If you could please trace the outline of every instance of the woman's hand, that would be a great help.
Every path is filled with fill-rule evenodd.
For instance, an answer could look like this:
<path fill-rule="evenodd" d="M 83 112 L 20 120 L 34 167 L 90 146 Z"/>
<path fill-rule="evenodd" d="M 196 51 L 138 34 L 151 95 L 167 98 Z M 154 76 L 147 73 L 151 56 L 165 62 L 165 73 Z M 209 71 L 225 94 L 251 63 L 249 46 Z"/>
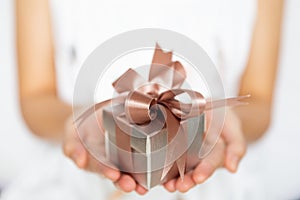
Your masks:
<path fill-rule="evenodd" d="M 89 153 L 82 144 L 74 124 L 72 120 L 67 120 L 66 127 L 65 136 L 63 142 L 63 149 L 66 156 L 73 160 L 76 165 L 80 168 L 86 170 L 97 173 L 105 177 L 113 182 L 117 188 L 125 192 L 130 192 L 135 191 L 139 194 L 143 195 L 148 191 L 135 182 L 135 180 L 129 175 L 122 173 L 118 170 L 108 166 L 98 161 L 91 155 Z M 99 149 L 99 150 L 104 152 L 104 142 L 98 146 L 101 146 L 103 150 Z M 95 140 L 95 138 L 89 138 L 89 140 Z M 88 135 L 91 136 L 91 134 Z"/>
<path fill-rule="evenodd" d="M 181 192 L 186 192 L 196 185 L 202 183 L 210 177 L 218 168 L 223 167 L 227 168 L 231 172 L 235 172 L 241 159 L 244 155 L 246 151 L 246 144 L 242 130 L 240 121 L 236 115 L 233 111 L 228 109 L 226 115 L 224 126 L 221 135 L 214 148 L 210 154 L 199 163 L 195 168 L 195 169 L 185 174 L 184 179 L 179 178 L 170 180 L 164 184 L 165 189 L 171 192 L 173 192 L 177 190 Z"/>

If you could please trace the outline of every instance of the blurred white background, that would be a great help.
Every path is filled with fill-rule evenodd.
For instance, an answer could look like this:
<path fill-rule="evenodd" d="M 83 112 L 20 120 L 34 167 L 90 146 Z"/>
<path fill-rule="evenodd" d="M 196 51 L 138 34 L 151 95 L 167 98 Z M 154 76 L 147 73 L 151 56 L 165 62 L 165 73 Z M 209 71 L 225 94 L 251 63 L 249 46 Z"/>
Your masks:
<path fill-rule="evenodd" d="M 300 119 L 300 63 L 299 59 L 300 55 L 300 25 L 299 21 L 300 17 L 300 0 L 287 0 L 283 30 L 282 50 L 275 98 L 273 123 L 266 136 L 259 142 L 253 146 L 249 156 L 255 156 L 256 153 L 263 154 L 265 163 L 263 169 L 256 170 L 263 170 L 262 176 L 264 177 L 266 191 L 271 199 L 290 196 L 288 197 L 300 197 L 300 129 L 299 125 Z M 41 150 L 44 145 L 41 141 L 31 135 L 24 124 L 20 115 L 19 110 L 17 90 L 17 71 L 15 58 L 13 1 L 5 0 L 0 0 L 0 90 L 1 94 L 0 107 L 0 123 L 1 127 L 0 148 L 0 186 L 11 182 L 31 160 L 34 160 L 36 156 L 41 156 Z M 247 164 L 247 157 L 243 167 Z"/>

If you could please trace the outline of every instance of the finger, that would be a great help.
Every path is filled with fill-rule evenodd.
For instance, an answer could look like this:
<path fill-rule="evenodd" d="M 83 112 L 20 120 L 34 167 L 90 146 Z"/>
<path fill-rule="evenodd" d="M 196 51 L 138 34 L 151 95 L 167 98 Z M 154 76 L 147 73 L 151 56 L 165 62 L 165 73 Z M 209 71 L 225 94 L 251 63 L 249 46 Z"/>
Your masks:
<path fill-rule="evenodd" d="M 120 178 L 115 183 L 116 187 L 125 192 L 131 192 L 135 190 L 136 188 L 136 183 L 132 177 L 126 174 L 122 174 Z"/>
<path fill-rule="evenodd" d="M 65 155 L 73 160 L 78 166 L 82 168 L 86 163 L 86 152 L 82 144 L 75 142 L 69 142 L 64 144 L 63 145 L 63 150 Z"/>
<path fill-rule="evenodd" d="M 246 152 L 246 141 L 245 141 L 241 126 L 238 118 L 232 114 L 231 115 L 229 110 L 229 118 L 231 121 L 231 123 L 227 123 L 224 127 L 222 136 L 224 140 L 227 145 L 226 155 L 225 166 L 229 171 L 234 172 L 236 171 L 239 163 L 241 159 L 244 155 Z"/>
<path fill-rule="evenodd" d="M 138 194 L 143 195 L 147 193 L 149 191 L 140 185 L 138 183 L 135 190 Z"/>
<path fill-rule="evenodd" d="M 113 181 L 115 181 L 119 179 L 120 178 L 120 174 L 119 170 L 116 169 L 111 166 L 103 164 L 90 155 L 89 154 L 79 140 L 70 137 L 68 140 L 64 140 L 66 141 L 64 145 L 64 151 L 65 155 L 71 158 L 79 168 L 84 169 L 104 175 L 107 178 Z"/>
<path fill-rule="evenodd" d="M 74 152 L 71 154 L 71 158 L 79 168 L 84 169 L 85 169 L 88 164 L 88 153 L 85 149 L 81 144 L 78 144 L 75 148 Z"/>
<path fill-rule="evenodd" d="M 87 170 L 101 174 L 107 178 L 114 182 L 121 178 L 121 172 L 116 168 L 111 165 L 108 165 L 103 162 L 103 163 L 97 160 L 93 157 L 90 154 L 88 157 L 88 163 L 86 167 Z"/>
<path fill-rule="evenodd" d="M 240 134 L 236 134 L 236 138 L 234 139 L 228 139 L 224 138 L 224 139 L 226 142 L 227 146 L 226 155 L 225 166 L 229 171 L 234 172 L 237 170 L 239 162 L 245 154 L 246 152 L 246 143 L 243 137 L 242 137 L 238 135 L 242 135 L 241 131 L 240 130 Z"/>
<path fill-rule="evenodd" d="M 65 155 L 71 158 L 79 168 L 83 169 L 100 174 L 104 176 L 114 182 L 118 180 L 120 178 L 121 174 L 119 170 L 115 168 L 114 169 L 112 165 L 105 164 L 97 160 L 86 151 L 84 147 L 81 143 L 74 140 L 72 141 L 68 140 L 68 144 L 64 144 L 64 151 Z"/>
<path fill-rule="evenodd" d="M 246 151 L 246 147 L 245 143 L 230 143 L 228 146 L 226 153 L 225 167 L 230 171 L 232 172 L 236 172 L 240 161 L 244 155 Z"/>
<path fill-rule="evenodd" d="M 87 152 L 77 136 L 75 130 L 69 130 L 72 132 L 67 133 L 64 139 L 63 144 L 63 151 L 65 155 L 73 160 L 76 165 L 80 168 L 84 168 L 87 164 Z"/>
<path fill-rule="evenodd" d="M 183 193 L 186 192 L 196 185 L 196 184 L 193 179 L 192 174 L 193 176 L 193 171 L 191 171 L 186 174 L 185 175 L 183 179 L 179 178 L 177 180 L 176 185 L 176 189 L 181 192 Z"/>
<path fill-rule="evenodd" d="M 223 166 L 225 157 L 225 144 L 223 140 L 221 139 L 219 139 L 217 143 L 211 153 L 199 163 L 199 164 L 194 170 L 192 177 L 195 183 L 198 184 L 203 183 L 206 179 L 210 177 L 217 168 Z"/>
<path fill-rule="evenodd" d="M 167 191 L 171 192 L 175 192 L 176 190 L 176 183 L 177 179 L 174 179 L 170 180 L 163 184 L 164 187 Z"/>
<path fill-rule="evenodd" d="M 79 138 L 78 131 L 73 125 L 67 127 L 67 133 L 64 140 L 64 151 L 66 155 L 70 157 L 76 163 L 78 167 L 83 169 L 98 173 L 113 181 L 120 179 L 120 174 L 119 170 L 115 168 L 104 159 L 105 149 L 104 145 L 97 143 L 97 151 L 98 159 L 96 159 L 91 155 L 89 154 Z M 92 135 L 87 133 L 92 133 L 91 131 L 89 132 L 87 130 L 88 127 L 81 127 L 81 132 L 86 134 L 81 134 L 84 140 L 92 139 L 93 137 L 95 141 L 99 138 Z M 102 156 L 103 158 L 102 160 L 98 157 Z"/>
<path fill-rule="evenodd" d="M 63 149 L 65 154 L 69 157 L 76 163 L 78 167 L 83 168 L 85 168 L 89 159 L 88 158 L 88 154 L 89 154 L 83 144 L 88 144 L 91 146 L 96 147 L 100 147 L 100 148 L 105 145 L 102 141 L 103 139 L 104 138 L 96 134 L 97 133 L 97 127 L 93 121 L 86 121 L 87 124 L 81 125 L 83 126 L 78 126 L 78 124 L 74 123 L 72 118 L 70 118 L 66 121 L 65 128 L 65 132 L 63 140 Z M 97 153 L 100 152 L 98 149 L 94 149 Z"/>

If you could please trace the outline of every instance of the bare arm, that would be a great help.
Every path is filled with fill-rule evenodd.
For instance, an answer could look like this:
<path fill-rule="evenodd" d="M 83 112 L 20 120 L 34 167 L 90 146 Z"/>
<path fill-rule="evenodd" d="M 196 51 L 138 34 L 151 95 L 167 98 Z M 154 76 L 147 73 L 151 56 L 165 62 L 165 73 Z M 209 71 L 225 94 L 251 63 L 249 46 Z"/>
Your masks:
<path fill-rule="evenodd" d="M 238 108 L 236 110 L 241 119 L 244 132 L 247 140 L 251 142 L 261 137 L 268 127 L 270 123 L 273 93 L 275 83 L 278 60 L 279 48 L 280 44 L 281 26 L 284 0 L 258 0 L 258 10 L 252 41 L 248 63 L 241 80 L 240 90 L 240 94 L 252 94 L 250 105 Z"/>
<path fill-rule="evenodd" d="M 16 28 L 18 63 L 19 81 L 19 94 L 22 113 L 25 120 L 29 127 L 36 135 L 53 140 L 61 140 L 63 134 L 65 121 L 71 114 L 71 106 L 63 102 L 57 97 L 55 80 L 54 55 L 53 41 L 49 7 L 47 0 L 16 0 Z"/>
<path fill-rule="evenodd" d="M 281 23 L 284 0 L 258 0 L 258 13 L 254 30 L 248 64 L 241 80 L 240 89 L 240 94 L 242 95 L 250 93 L 252 96 L 250 105 L 242 107 L 235 108 L 233 113 L 230 109 L 226 116 L 224 127 L 218 142 L 210 154 L 204 159 L 200 163 L 192 172 L 186 174 L 183 180 L 179 179 L 170 181 L 165 184 L 165 188 L 171 192 L 178 190 L 182 192 L 187 191 L 196 185 L 201 183 L 211 176 L 215 170 L 219 167 L 225 166 L 230 172 L 235 172 L 241 159 L 245 153 L 246 146 L 245 141 L 251 142 L 261 137 L 269 125 L 271 116 L 272 99 L 276 75 L 279 49 Z"/>
<path fill-rule="evenodd" d="M 65 103 L 58 98 L 55 80 L 54 54 L 53 41 L 51 26 L 50 14 L 48 0 L 16 0 L 16 18 L 18 62 L 19 80 L 19 92 L 21 108 L 24 119 L 31 130 L 38 136 L 51 140 L 62 142 L 63 144 L 64 153 L 74 161 L 78 167 L 101 174 L 115 183 L 118 187 L 127 192 L 135 190 L 138 194 L 143 194 L 147 191 L 139 185 L 127 174 L 122 174 L 117 170 L 102 164 L 93 158 L 85 149 L 79 139 L 77 133 L 71 120 L 68 120 L 72 113 L 72 107 Z"/>

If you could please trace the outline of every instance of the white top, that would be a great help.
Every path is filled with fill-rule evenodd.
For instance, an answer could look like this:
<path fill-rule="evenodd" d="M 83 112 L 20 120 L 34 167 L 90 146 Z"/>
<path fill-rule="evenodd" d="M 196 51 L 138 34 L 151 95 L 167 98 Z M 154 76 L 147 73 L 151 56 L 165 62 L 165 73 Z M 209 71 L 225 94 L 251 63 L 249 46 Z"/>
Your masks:
<path fill-rule="evenodd" d="M 247 60 L 248 53 L 255 13 L 255 0 L 229 0 L 225 1 L 219 0 L 187 0 L 183 1 L 175 0 L 153 0 L 149 1 L 135 0 L 118 1 L 114 0 L 103 1 L 95 0 L 52 0 L 51 5 L 55 38 L 57 80 L 59 93 L 64 100 L 71 103 L 73 90 L 77 72 L 85 59 L 99 44 L 117 34 L 137 28 L 160 28 L 169 29 L 184 34 L 201 45 L 217 65 L 222 76 L 227 95 L 231 96 L 236 94 L 239 79 Z M 46 180 L 57 186 L 53 194 L 53 187 L 49 188 L 48 195 L 46 189 L 40 191 L 34 190 L 36 199 L 46 199 L 52 197 L 64 199 L 107 199 L 115 189 L 110 182 L 95 175 L 88 175 L 78 169 L 60 156 L 61 152 L 57 151 L 49 155 L 45 164 L 52 167 L 46 171 L 36 171 L 36 177 L 42 178 L 45 173 L 52 174 Z M 254 199 L 256 192 L 249 194 L 249 187 L 252 191 L 258 191 L 258 183 L 253 183 L 253 176 L 243 169 L 238 175 L 232 175 L 224 170 L 219 170 L 210 180 L 184 195 L 167 193 L 162 187 L 156 187 L 143 198 L 135 194 L 124 195 L 121 199 L 234 199 Z M 30 184 L 26 184 L 22 198 L 34 199 L 30 194 Z M 35 179 L 31 183 L 33 187 L 38 187 L 39 181 Z M 61 191 L 61 196 L 54 193 Z"/>
<path fill-rule="evenodd" d="M 255 13 L 255 0 L 249 0 L 241 2 L 237 0 L 224 1 L 218 0 L 206 1 L 202 0 L 198 1 L 194 0 L 183 1 L 175 0 L 156 0 L 148 1 L 134 0 L 122 1 L 112 0 L 108 1 L 90 0 L 86 1 L 80 0 L 67 0 L 63 2 L 56 0 L 52 0 L 53 21 L 56 43 L 56 55 L 57 77 L 61 97 L 67 101 L 72 102 L 73 87 L 76 79 L 76 75 L 82 63 L 93 50 L 104 41 L 114 36 L 123 32 L 139 28 L 160 28 L 169 29 L 184 34 L 202 46 L 217 65 L 223 78 L 225 88 L 229 96 L 235 95 L 238 84 L 238 80 L 247 60 L 249 46 L 252 30 L 253 21 Z"/>

